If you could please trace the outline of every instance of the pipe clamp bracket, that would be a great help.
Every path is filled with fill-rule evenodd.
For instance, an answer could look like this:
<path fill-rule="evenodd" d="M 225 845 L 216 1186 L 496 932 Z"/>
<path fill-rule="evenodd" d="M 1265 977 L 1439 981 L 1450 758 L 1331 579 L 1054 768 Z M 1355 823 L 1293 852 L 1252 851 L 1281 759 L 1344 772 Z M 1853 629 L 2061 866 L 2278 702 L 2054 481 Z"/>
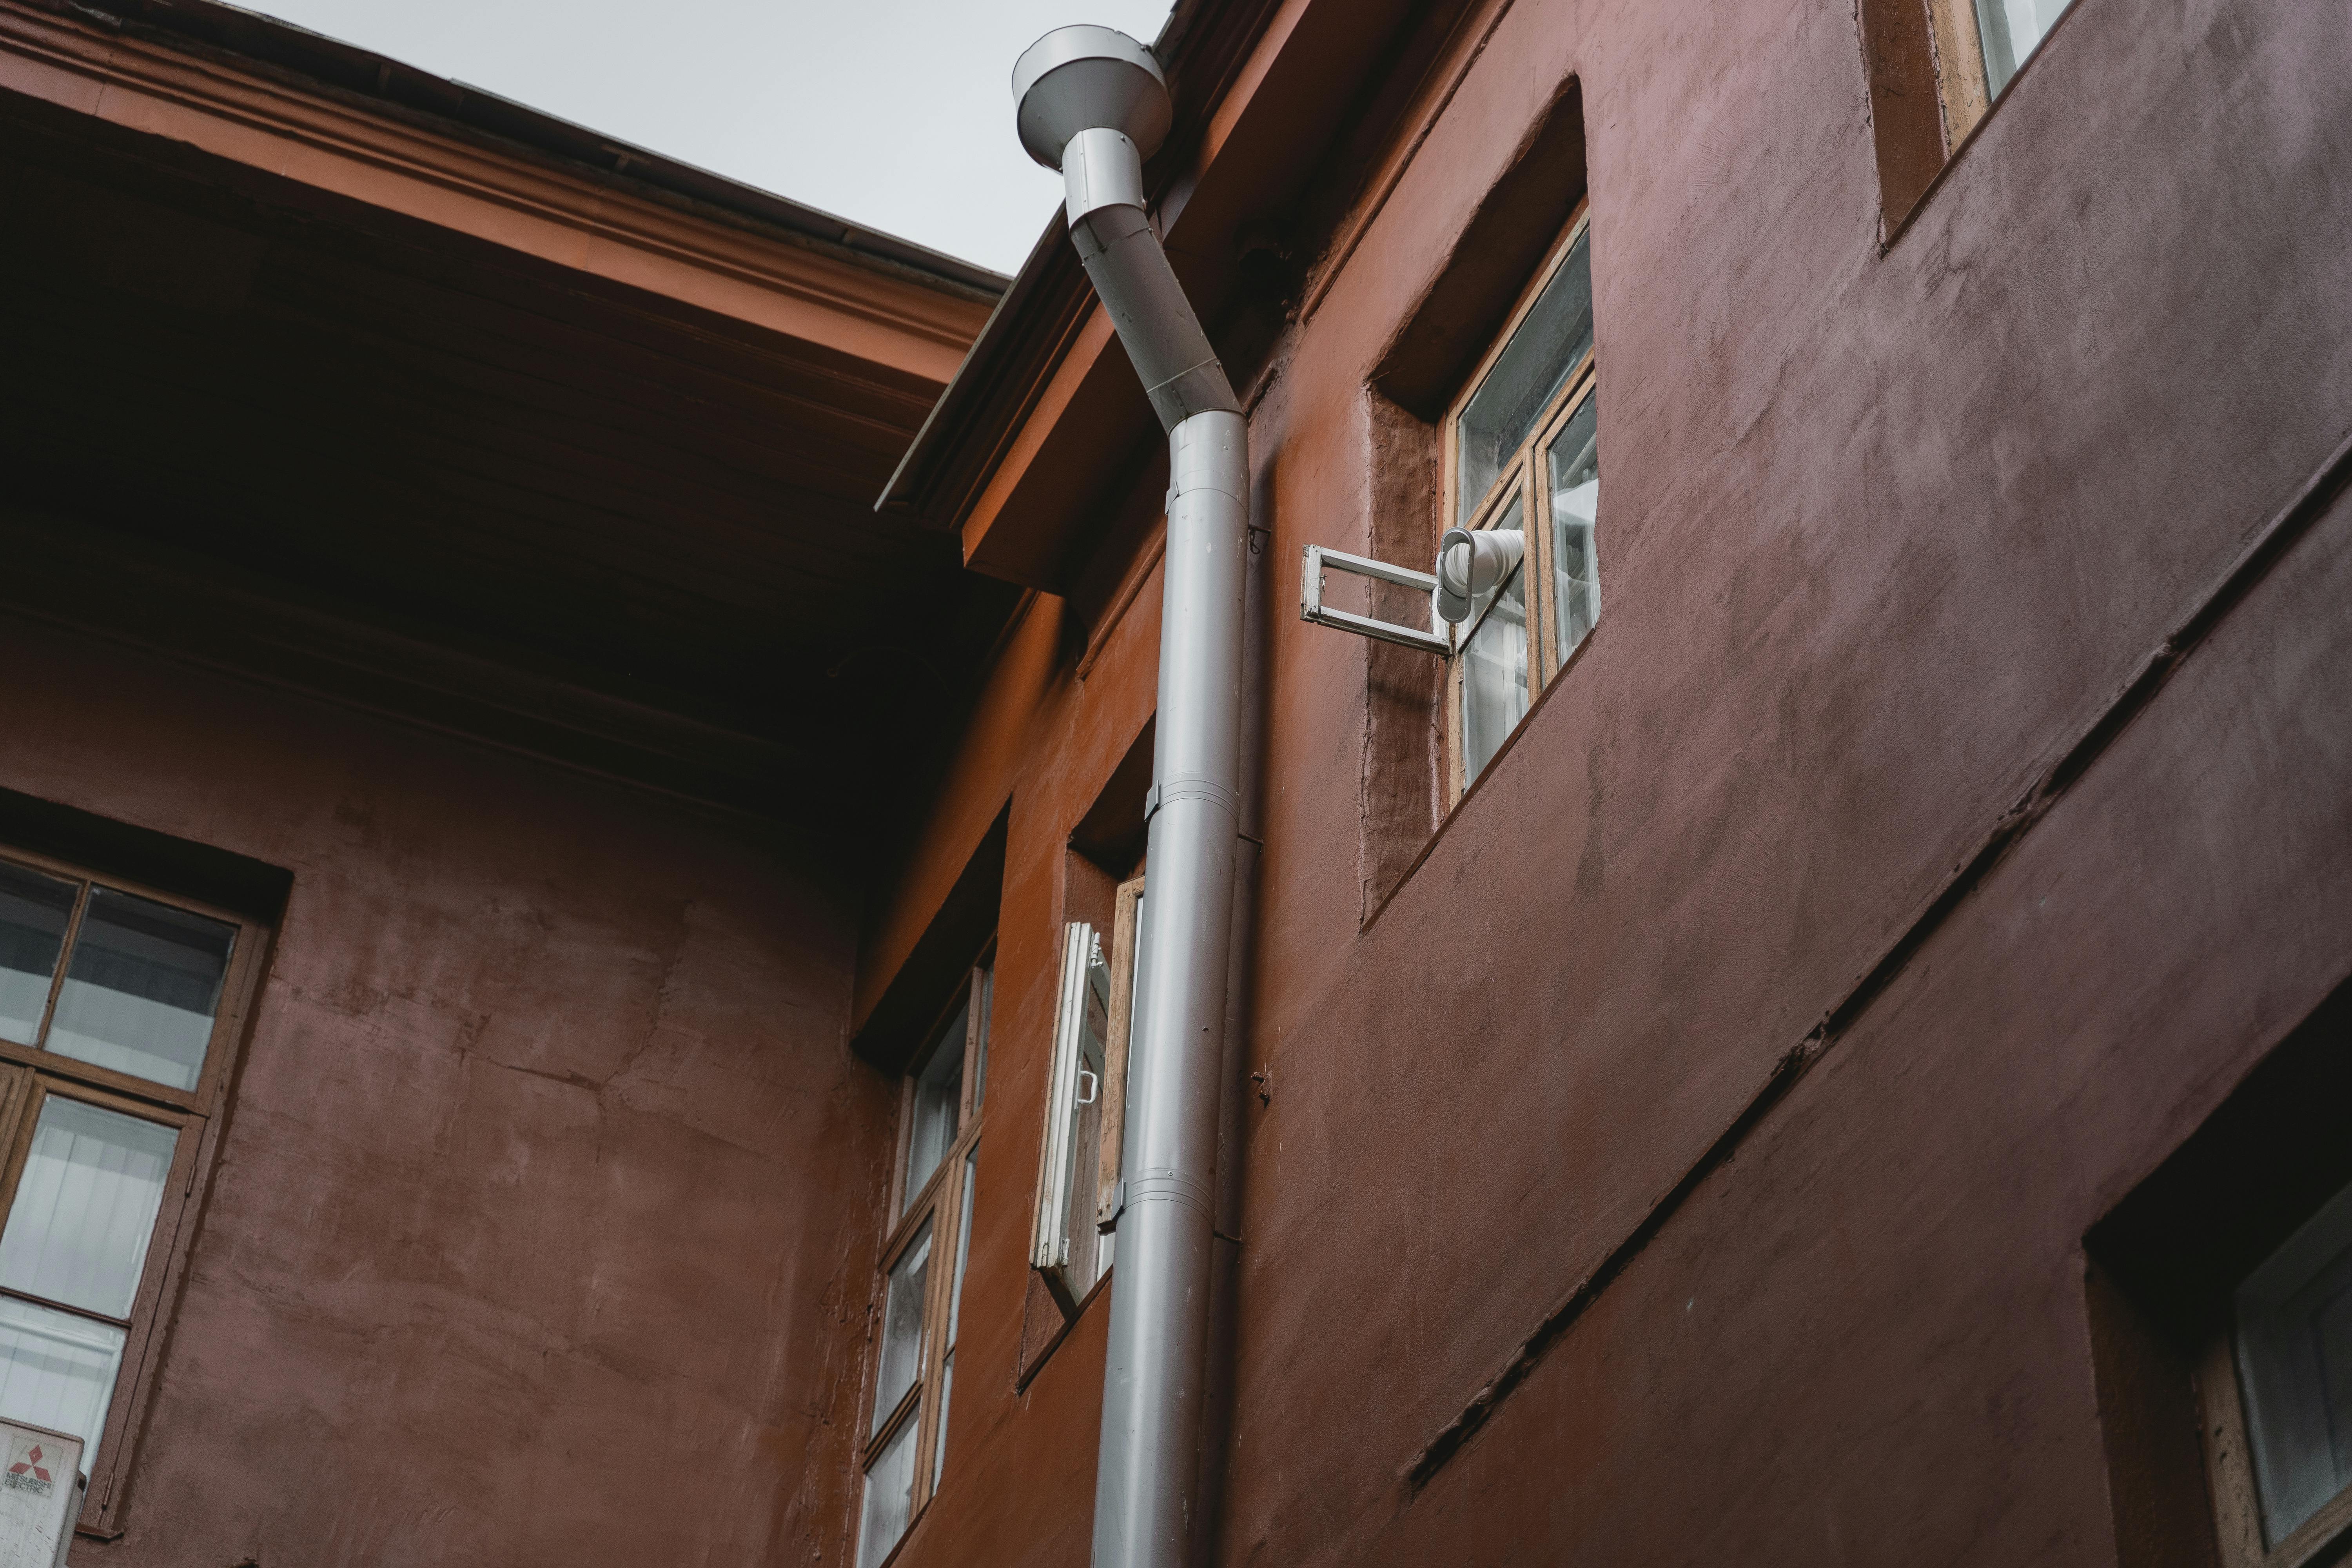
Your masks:
<path fill-rule="evenodd" d="M 1163 806 L 1185 799 L 1203 800 L 1223 810 L 1239 823 L 1239 798 L 1236 792 L 1209 778 L 1199 776 L 1180 776 L 1153 784 L 1147 790 L 1144 815 L 1147 825 Z"/>
<path fill-rule="evenodd" d="M 1202 1178 L 1166 1167 L 1150 1169 L 1122 1183 L 1125 1207 L 1133 1208 L 1149 1202 L 1169 1202 L 1193 1208 L 1206 1219 L 1213 1219 L 1211 1184 Z"/>

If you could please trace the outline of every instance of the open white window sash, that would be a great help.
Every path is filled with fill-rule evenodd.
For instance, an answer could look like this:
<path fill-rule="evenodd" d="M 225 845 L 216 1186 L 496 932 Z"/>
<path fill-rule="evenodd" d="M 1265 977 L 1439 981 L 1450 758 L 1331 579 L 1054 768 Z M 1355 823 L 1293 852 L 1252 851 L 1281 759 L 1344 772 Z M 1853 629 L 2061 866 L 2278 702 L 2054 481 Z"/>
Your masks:
<path fill-rule="evenodd" d="M 1065 926 L 1055 1026 L 1050 1068 L 1031 1264 L 1041 1271 L 1058 1272 L 1069 1265 L 1071 1253 L 1068 1224 L 1072 1183 L 1094 1173 L 1076 1171 L 1074 1142 L 1079 1108 L 1097 1100 L 1103 1091 L 1100 1075 L 1084 1067 L 1083 1057 L 1095 970 L 1108 971 L 1097 931 L 1088 922 L 1074 921 Z"/>

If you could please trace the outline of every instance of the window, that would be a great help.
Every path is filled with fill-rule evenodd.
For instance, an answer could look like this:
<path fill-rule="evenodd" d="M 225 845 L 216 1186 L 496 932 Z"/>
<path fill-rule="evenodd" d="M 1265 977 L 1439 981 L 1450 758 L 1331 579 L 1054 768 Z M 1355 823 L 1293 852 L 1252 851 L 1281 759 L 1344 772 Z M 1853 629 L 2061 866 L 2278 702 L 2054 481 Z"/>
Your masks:
<path fill-rule="evenodd" d="M 1129 1034 L 1144 899 L 1144 879 L 1136 877 L 1118 888 L 1108 952 L 1101 934 L 1088 922 L 1072 921 L 1065 929 L 1032 1258 L 1066 1315 L 1073 1315 L 1111 1268 L 1121 1168 Z"/>
<path fill-rule="evenodd" d="M 2239 1284 L 2231 1297 L 2230 1328 L 2208 1347 L 2199 1375 L 2220 1537 L 2229 1568 L 2291 1568 L 2328 1560 L 2352 1542 L 2352 1186 L 2338 1193 Z"/>
<path fill-rule="evenodd" d="M 1879 166 L 1884 237 L 1891 244 L 1949 160 L 2071 7 L 2071 0 L 1859 0 L 1858 11 L 1872 110 L 1870 129 Z"/>
<path fill-rule="evenodd" d="M 0 1416 L 79 1435 L 89 1488 L 80 1523 L 108 1529 L 152 1357 L 161 1300 L 185 1243 L 182 1224 L 226 1087 L 229 1060 L 261 947 L 259 930 L 224 911 L 86 876 L 65 865 L 12 853 L 0 860 Z"/>
<path fill-rule="evenodd" d="M 1543 689 L 1590 634 L 1601 612 L 1597 551 L 1597 380 L 1587 214 L 1583 205 L 1446 422 L 1447 508 L 1454 527 L 1495 535 L 1510 564 L 1493 586 L 1472 600 L 1469 616 L 1459 625 L 1448 700 L 1452 790 L 1457 795 L 1481 773 Z"/>
<path fill-rule="evenodd" d="M 860 1568 L 873 1568 L 889 1556 L 932 1494 L 943 1471 L 962 1283 L 968 1254 L 986 1078 L 992 973 L 986 960 L 973 967 L 902 1086 L 901 1130 L 890 1235 L 885 1241 L 874 1403 L 864 1437 L 865 1484 L 857 1560 Z"/>
<path fill-rule="evenodd" d="M 2072 4 L 2072 0 L 1927 0 L 1927 28 L 1940 119 L 1936 162 L 1939 164 L 1965 139 Z M 1916 12 L 1921 0 L 1895 0 Z"/>
<path fill-rule="evenodd" d="M 1598 553 L 1597 369 L 1586 205 L 1582 202 L 1443 425 L 1443 510 L 1448 524 L 1432 573 L 1310 544 L 1301 565 L 1302 619 L 1445 658 L 1446 794 L 1454 800 L 1484 772 L 1547 685 L 1555 680 L 1596 626 L 1601 606 Z M 1339 609 L 1325 603 L 1326 574 L 1333 570 L 1431 594 L 1433 624 L 1427 631 Z"/>
<path fill-rule="evenodd" d="M 1997 97 L 2050 30 L 2072 0 L 1973 0 L 1980 51 L 1985 100 Z M 1965 68 L 1966 61 L 1955 61 L 1954 65 Z"/>

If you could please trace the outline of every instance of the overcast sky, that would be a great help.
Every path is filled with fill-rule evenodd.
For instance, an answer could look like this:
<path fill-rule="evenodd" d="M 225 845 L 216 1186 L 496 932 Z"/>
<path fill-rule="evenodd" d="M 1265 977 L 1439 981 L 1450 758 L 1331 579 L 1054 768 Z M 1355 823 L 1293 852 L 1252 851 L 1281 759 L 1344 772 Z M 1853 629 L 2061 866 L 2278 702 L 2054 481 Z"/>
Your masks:
<path fill-rule="evenodd" d="M 1014 136 L 1009 77 L 1017 55 L 1045 30 L 1073 21 L 1117 26 L 1150 44 L 1166 18 L 1170 0 L 239 0 L 251 8 L 548 111 L 648 149 L 1009 273 L 1018 268 L 1059 199 L 1059 179 L 1029 162 Z"/>

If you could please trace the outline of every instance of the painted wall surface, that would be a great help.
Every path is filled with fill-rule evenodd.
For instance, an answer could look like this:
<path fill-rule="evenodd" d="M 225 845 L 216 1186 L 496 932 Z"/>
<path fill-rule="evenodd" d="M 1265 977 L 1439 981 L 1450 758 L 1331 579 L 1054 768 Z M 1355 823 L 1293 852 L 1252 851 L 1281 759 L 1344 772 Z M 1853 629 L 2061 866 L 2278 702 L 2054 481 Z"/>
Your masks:
<path fill-rule="evenodd" d="M 100 1564 L 725 1564 L 841 1561 L 851 1501 L 848 1427 L 863 1374 L 865 1316 L 896 1097 L 845 1045 L 856 911 L 779 852 L 730 824 L 644 795 L 16 619 L 0 621 L 0 785 L 274 863 L 294 878 L 130 1487 L 121 1540 L 77 1543 L 74 1562 Z"/>
<path fill-rule="evenodd" d="M 1270 1073 L 1271 1100 L 1241 1099 L 1236 1331 L 1216 1559 L 1232 1563 L 2115 1561 L 2083 1293 L 2082 1234 L 2182 1140 L 2270 1044 L 2352 970 L 2351 509 L 2321 515 L 2076 777 L 2052 774 L 2352 431 L 2352 11 L 2311 0 L 2082 1 L 1886 250 L 1853 8 L 1517 0 L 1318 310 L 1288 335 L 1251 426 L 1269 567 L 1263 862 L 1243 1066 Z M 1601 382 L 1602 621 L 1589 647 L 1369 928 L 1358 881 L 1367 730 L 1366 646 L 1290 617 L 1302 545 L 1366 546 L 1375 480 L 1367 378 L 1528 129 L 1568 78 L 1583 92 Z M 1013 1389 L 1065 839 L 1150 703 L 1148 650 L 1116 700 L 1076 679 L 1085 631 L 1034 690 L 1016 770 L 949 790 L 1012 794 L 992 1091 L 946 1479 L 902 1562 L 1083 1563 L 1102 1352 L 1099 1301 L 1025 1394 Z M 1612 1257 L 1623 1263 L 1425 1487 L 1408 1470 Z M 2029 797 L 2031 827 L 1930 929 L 1917 923 Z M 1740 1121 L 1794 1051 L 1812 1065 L 1757 1121 Z M 1675 1193 L 1737 1124 L 1738 1152 Z M 1670 1194 L 1677 1205 L 1647 1244 L 1624 1249 Z"/>

